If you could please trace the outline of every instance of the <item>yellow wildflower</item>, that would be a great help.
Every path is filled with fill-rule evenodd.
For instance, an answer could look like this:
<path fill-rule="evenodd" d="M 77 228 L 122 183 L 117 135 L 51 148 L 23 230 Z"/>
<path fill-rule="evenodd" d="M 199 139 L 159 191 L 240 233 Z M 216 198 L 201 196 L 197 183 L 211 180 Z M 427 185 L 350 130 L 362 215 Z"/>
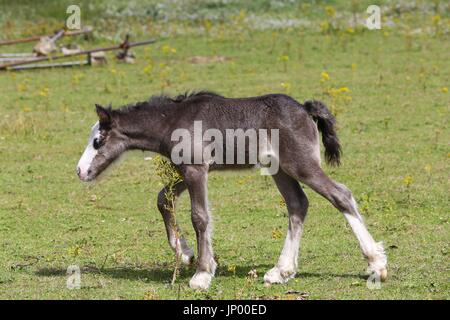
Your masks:
<path fill-rule="evenodd" d="M 168 45 L 164 45 L 161 49 L 164 54 L 168 54 L 170 53 L 174 54 L 176 53 L 176 49 L 171 47 Z"/>
<path fill-rule="evenodd" d="M 44 87 L 38 94 L 42 97 L 48 97 L 49 95 L 50 89 L 48 87 Z"/>
<path fill-rule="evenodd" d="M 145 68 L 144 66 L 143 72 L 146 74 L 150 74 L 151 73 L 153 68 L 152 64 L 148 64 Z"/>
<path fill-rule="evenodd" d="M 336 12 L 335 8 L 332 6 L 327 6 L 325 7 L 325 11 L 327 15 L 327 16 L 332 17 L 334 17 Z"/>
<path fill-rule="evenodd" d="M 272 234 L 272 238 L 275 239 L 280 239 L 282 237 L 282 233 L 279 228 L 275 228 L 274 230 L 273 228 Z"/>
<path fill-rule="evenodd" d="M 408 175 L 404 177 L 403 181 L 404 185 L 408 187 L 409 186 L 413 183 L 413 179 L 411 175 Z"/>
<path fill-rule="evenodd" d="M 321 74 L 322 80 L 322 82 L 328 81 L 330 78 L 329 74 L 327 72 L 323 71 Z"/>
<path fill-rule="evenodd" d="M 439 24 L 439 23 L 441 19 L 440 15 L 434 15 L 436 16 L 432 16 L 431 19 L 434 25 L 435 24 Z"/>
<path fill-rule="evenodd" d="M 330 24 L 326 21 L 324 21 L 320 23 L 320 28 L 322 32 L 325 32 L 329 30 L 330 28 Z"/>
<path fill-rule="evenodd" d="M 228 272 L 233 273 L 233 275 L 236 271 L 236 267 L 235 265 L 232 265 L 228 266 Z"/>
<path fill-rule="evenodd" d="M 286 82 L 287 83 L 283 82 L 281 83 L 281 87 L 285 89 L 286 93 L 289 93 L 291 88 L 291 84 Z"/>
<path fill-rule="evenodd" d="M 24 92 L 28 90 L 27 84 L 24 82 L 25 83 L 21 83 L 17 85 L 17 91 L 22 92 Z"/>

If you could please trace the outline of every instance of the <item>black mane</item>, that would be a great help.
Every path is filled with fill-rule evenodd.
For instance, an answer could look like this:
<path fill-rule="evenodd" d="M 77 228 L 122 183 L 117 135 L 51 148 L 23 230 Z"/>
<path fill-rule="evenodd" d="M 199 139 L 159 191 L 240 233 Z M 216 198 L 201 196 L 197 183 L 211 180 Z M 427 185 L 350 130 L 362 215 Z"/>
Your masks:
<path fill-rule="evenodd" d="M 197 97 L 205 96 L 220 97 L 224 97 L 212 91 L 197 91 L 189 92 L 187 91 L 183 94 L 181 94 L 174 98 L 168 98 L 174 102 L 181 102 Z"/>
<path fill-rule="evenodd" d="M 161 95 L 155 95 L 149 98 L 147 101 L 139 102 L 132 104 L 126 105 L 118 109 L 114 110 L 122 113 L 127 113 L 137 109 L 148 108 L 175 103 L 179 103 L 191 100 L 196 98 L 205 96 L 216 97 L 224 97 L 212 91 L 191 91 L 193 92 L 186 91 L 186 92 L 175 97 L 171 97 L 163 94 Z"/>

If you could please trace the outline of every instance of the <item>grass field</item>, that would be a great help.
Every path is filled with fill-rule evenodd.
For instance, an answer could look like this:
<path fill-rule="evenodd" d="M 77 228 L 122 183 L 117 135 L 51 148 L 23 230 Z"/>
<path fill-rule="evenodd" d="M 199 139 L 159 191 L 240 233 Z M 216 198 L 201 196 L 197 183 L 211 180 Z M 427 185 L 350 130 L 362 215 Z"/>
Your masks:
<path fill-rule="evenodd" d="M 89 7 L 86 0 L 81 5 L 88 11 L 86 23 L 97 29 L 93 40 L 78 42 L 85 48 L 114 43 L 128 30 L 136 40 L 156 37 L 160 40 L 154 45 L 135 49 L 136 63 L 132 65 L 117 64 L 110 54 L 108 66 L 0 73 L 0 299 L 339 299 L 449 299 L 449 195 L 450 21 L 450 9 L 447 3 L 419 1 L 412 9 L 405 2 L 384 1 L 382 29 L 370 31 L 361 26 L 352 26 L 353 12 L 363 18 L 368 1 L 350 6 L 347 1 L 314 2 L 278 1 L 243 2 L 235 1 L 189 1 L 184 4 L 190 10 L 180 10 L 177 1 L 167 1 L 162 8 L 145 1 L 148 11 L 142 11 L 138 5 L 130 7 L 126 16 L 123 1 L 115 1 L 104 14 L 105 4 L 101 1 Z M 288 93 L 300 101 L 315 98 L 326 102 L 336 115 L 344 151 L 343 164 L 338 168 L 323 167 L 333 178 L 345 184 L 353 191 L 370 230 L 376 239 L 384 241 L 388 257 L 390 279 L 378 290 L 368 290 L 364 271 L 366 267 L 355 238 L 342 215 L 325 200 L 305 187 L 310 202 L 296 278 L 284 285 L 264 287 L 262 277 L 277 261 L 287 227 L 286 209 L 276 188 L 269 177 L 261 177 L 258 171 L 212 174 L 209 181 L 209 194 L 215 222 L 214 246 L 219 266 L 211 288 L 205 292 L 196 292 L 187 287 L 194 268 L 183 268 L 174 287 L 170 286 L 175 257 L 167 243 L 163 223 L 156 206 L 156 197 L 162 185 L 155 173 L 155 164 L 140 152 L 132 153 L 104 179 L 93 185 L 83 185 L 76 176 L 75 168 L 96 117 L 93 105 L 113 103 L 113 107 L 147 99 L 150 95 L 164 93 L 174 94 L 193 89 L 209 89 L 227 96 L 240 97 L 279 92 Z M 38 8 L 24 0 L 22 4 L 1 0 L 0 5 L 0 27 L 3 38 L 53 31 L 65 16 L 64 2 L 42 1 Z M 191 245 L 195 245 L 195 235 L 191 225 L 188 196 L 184 193 L 178 207 L 179 222 Z M 83 288 L 74 291 L 66 289 L 66 268 L 73 264 L 81 266 Z M 32 44 L 0 48 L 2 52 L 31 51 Z M 247 274 L 256 269 L 257 279 Z"/>

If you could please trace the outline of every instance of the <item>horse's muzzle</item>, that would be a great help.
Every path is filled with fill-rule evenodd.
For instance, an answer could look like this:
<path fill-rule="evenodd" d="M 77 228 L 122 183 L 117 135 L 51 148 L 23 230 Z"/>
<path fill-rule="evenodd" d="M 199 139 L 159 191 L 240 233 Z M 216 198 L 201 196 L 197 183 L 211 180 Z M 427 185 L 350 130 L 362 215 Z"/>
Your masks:
<path fill-rule="evenodd" d="M 81 181 L 86 182 L 88 182 L 94 179 L 91 174 L 92 174 L 92 170 L 90 169 L 87 170 L 87 172 L 83 172 L 80 167 L 77 167 L 76 170 L 77 175 Z"/>

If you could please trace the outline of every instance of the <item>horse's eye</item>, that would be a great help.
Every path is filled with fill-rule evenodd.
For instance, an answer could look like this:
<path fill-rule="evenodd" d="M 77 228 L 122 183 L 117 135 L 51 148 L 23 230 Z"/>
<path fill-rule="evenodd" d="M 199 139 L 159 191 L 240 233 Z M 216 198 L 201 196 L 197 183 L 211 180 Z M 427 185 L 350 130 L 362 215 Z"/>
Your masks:
<path fill-rule="evenodd" d="M 98 138 L 95 138 L 93 142 L 93 147 L 96 151 L 97 150 L 100 148 L 100 142 Z"/>

